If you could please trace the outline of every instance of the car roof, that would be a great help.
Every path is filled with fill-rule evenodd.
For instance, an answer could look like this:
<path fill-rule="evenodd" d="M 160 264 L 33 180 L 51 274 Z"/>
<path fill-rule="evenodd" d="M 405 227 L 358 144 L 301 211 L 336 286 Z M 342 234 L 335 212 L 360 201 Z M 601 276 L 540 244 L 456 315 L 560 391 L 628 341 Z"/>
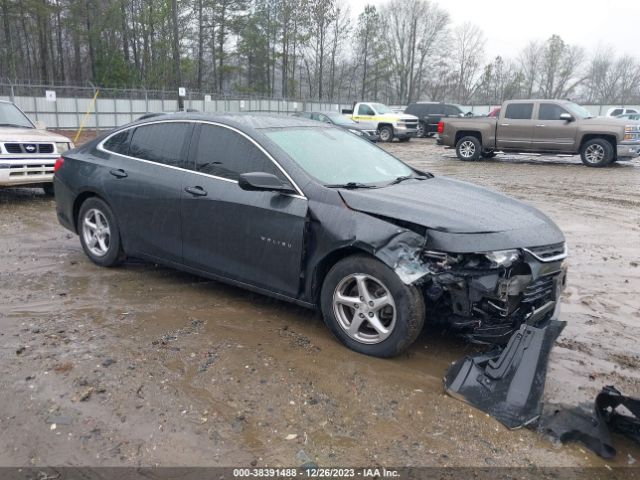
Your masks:
<path fill-rule="evenodd" d="M 313 127 L 318 128 L 322 128 L 322 124 L 314 120 L 282 114 L 262 113 L 209 113 L 187 112 L 182 112 L 169 115 L 161 115 L 143 119 L 132 122 L 117 129 L 118 130 L 135 126 L 160 122 L 183 121 L 190 121 L 213 122 L 218 123 L 236 128 L 247 133 L 252 130 L 257 130 L 275 128 Z"/>

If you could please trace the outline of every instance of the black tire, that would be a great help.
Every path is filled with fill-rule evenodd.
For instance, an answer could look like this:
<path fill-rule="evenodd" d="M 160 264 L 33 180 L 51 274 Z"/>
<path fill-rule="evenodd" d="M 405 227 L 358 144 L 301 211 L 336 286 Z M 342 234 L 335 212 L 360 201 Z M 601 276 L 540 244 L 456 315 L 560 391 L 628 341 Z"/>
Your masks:
<path fill-rule="evenodd" d="M 482 150 L 482 146 L 480 141 L 477 137 L 473 136 L 465 136 L 458 141 L 456 145 L 456 154 L 458 159 L 465 161 L 474 161 L 479 159 L 481 155 Z"/>
<path fill-rule="evenodd" d="M 495 157 L 496 156 L 496 152 L 492 150 L 483 150 L 481 154 L 481 158 L 486 159 L 490 159 Z"/>
<path fill-rule="evenodd" d="M 394 132 L 392 127 L 388 125 L 384 125 L 379 129 L 379 133 L 380 141 L 383 142 L 389 142 L 393 141 L 394 136 Z"/>
<path fill-rule="evenodd" d="M 417 129 L 416 138 L 425 138 L 427 135 L 427 125 L 422 122 L 419 122 L 418 125 Z"/>
<path fill-rule="evenodd" d="M 320 302 L 324 321 L 334 335 L 344 344 L 351 349 L 364 354 L 383 358 L 396 356 L 403 352 L 414 342 L 421 331 L 425 320 L 425 307 L 422 293 L 418 288 L 403 283 L 394 271 L 378 260 L 365 255 L 353 255 L 340 261 L 333 266 L 326 276 L 323 283 Z M 360 319 L 362 332 L 358 331 L 355 336 L 362 335 L 379 335 L 370 322 L 366 321 L 370 313 L 366 302 L 361 303 L 358 309 L 338 303 L 334 310 L 334 295 L 350 281 L 358 282 L 349 278 L 359 273 L 367 277 L 368 287 L 374 295 L 377 288 L 390 294 L 394 307 L 389 305 L 379 309 L 374 316 L 383 323 L 383 317 L 391 312 L 395 313 L 395 323 L 387 323 L 389 335 L 376 343 L 366 343 L 349 334 L 337 316 L 352 315 L 353 321 L 357 312 L 364 313 L 363 320 Z M 381 300 L 381 297 L 371 297 L 372 300 Z M 350 294 L 358 295 L 359 290 Z"/>
<path fill-rule="evenodd" d="M 580 154 L 582 162 L 587 166 L 595 168 L 601 168 L 610 165 L 614 160 L 615 154 L 613 145 L 605 139 L 601 138 L 595 138 L 585 142 L 581 147 Z"/>
<path fill-rule="evenodd" d="M 118 265 L 123 261 L 125 257 L 122 246 L 118 224 L 112 211 L 106 202 L 99 198 L 95 197 L 91 197 L 82 204 L 79 213 L 77 222 L 77 229 L 82 247 L 85 253 L 93 263 L 105 267 L 110 267 Z M 90 235 L 91 228 L 86 226 L 85 220 L 89 216 L 93 215 L 93 224 L 99 224 L 96 218 L 96 211 L 103 216 L 102 221 L 106 221 L 107 227 L 109 232 L 103 240 L 107 247 L 104 254 L 100 255 L 94 252 L 101 247 L 98 245 L 93 247 L 89 245 L 87 236 Z"/>
<path fill-rule="evenodd" d="M 55 196 L 54 185 L 53 183 L 46 183 L 48 184 L 44 184 L 42 187 L 44 191 L 45 195 L 50 196 Z"/>

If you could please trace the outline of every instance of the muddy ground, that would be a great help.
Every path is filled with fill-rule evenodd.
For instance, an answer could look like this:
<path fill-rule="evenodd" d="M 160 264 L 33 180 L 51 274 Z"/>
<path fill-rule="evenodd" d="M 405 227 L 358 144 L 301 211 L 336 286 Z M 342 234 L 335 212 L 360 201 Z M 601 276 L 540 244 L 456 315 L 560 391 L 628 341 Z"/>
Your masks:
<path fill-rule="evenodd" d="M 438 466 L 602 466 L 605 462 L 579 445 L 557 446 L 529 430 L 509 431 L 493 419 L 444 394 L 441 379 L 449 363 L 474 350 L 449 333 L 427 328 L 406 355 L 386 361 L 357 354 L 337 343 L 313 312 L 222 284 L 142 262 L 131 261 L 117 269 L 102 269 L 87 261 L 77 238 L 56 223 L 53 200 L 35 189 L 0 190 L 0 465 L 100 465 L 296 466 L 311 461 L 323 466 L 423 465 Z M 608 169 L 587 169 L 575 158 L 505 157 L 474 163 L 462 163 L 427 139 L 384 146 L 418 168 L 491 187 L 533 204 L 554 219 L 565 232 L 570 250 L 568 287 L 563 298 L 563 319 L 569 322 L 551 356 L 545 397 L 552 402 L 591 402 L 601 387 L 612 383 L 629 395 L 640 396 L 640 161 L 619 163 Z M 616 436 L 618 455 L 609 465 L 639 465 L 640 448 Z"/>

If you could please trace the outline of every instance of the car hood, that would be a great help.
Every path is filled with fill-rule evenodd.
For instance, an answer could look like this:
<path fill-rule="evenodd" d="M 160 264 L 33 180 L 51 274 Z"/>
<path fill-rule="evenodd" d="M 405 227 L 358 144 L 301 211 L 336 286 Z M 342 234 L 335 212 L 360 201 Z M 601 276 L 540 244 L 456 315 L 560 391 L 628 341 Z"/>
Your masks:
<path fill-rule="evenodd" d="M 0 141 L 5 142 L 71 142 L 67 137 L 44 130 L 28 128 L 0 127 Z"/>
<path fill-rule="evenodd" d="M 459 236 L 471 234 L 484 235 L 487 242 L 486 249 L 507 248 L 552 244 L 564 241 L 563 235 L 554 223 L 545 215 L 536 209 L 514 199 L 469 183 L 441 177 L 436 177 L 423 180 L 411 180 L 395 185 L 378 189 L 342 189 L 340 193 L 346 204 L 354 210 L 411 223 L 425 227 L 430 231 Z M 454 243 L 464 250 L 458 238 Z M 446 240 L 443 236 L 435 234 L 438 239 Z M 480 245 L 473 245 L 477 250 Z"/>

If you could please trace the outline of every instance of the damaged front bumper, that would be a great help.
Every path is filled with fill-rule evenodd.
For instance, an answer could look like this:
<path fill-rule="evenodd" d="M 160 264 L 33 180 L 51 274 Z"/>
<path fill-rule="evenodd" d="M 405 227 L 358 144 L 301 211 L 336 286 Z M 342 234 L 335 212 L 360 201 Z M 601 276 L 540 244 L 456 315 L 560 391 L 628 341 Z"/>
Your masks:
<path fill-rule="evenodd" d="M 558 316 L 560 294 L 565 287 L 566 268 L 563 262 L 567 255 L 565 243 L 507 251 L 512 253 L 496 252 L 458 255 L 439 252 L 423 251 L 418 254 L 408 250 L 402 255 L 396 255 L 400 259 L 395 265 L 396 272 L 405 283 L 419 285 L 425 294 L 428 316 L 453 328 L 470 340 L 478 343 L 503 344 L 524 324 L 536 326 L 544 325 Z M 501 263 L 494 264 L 497 253 Z"/>

